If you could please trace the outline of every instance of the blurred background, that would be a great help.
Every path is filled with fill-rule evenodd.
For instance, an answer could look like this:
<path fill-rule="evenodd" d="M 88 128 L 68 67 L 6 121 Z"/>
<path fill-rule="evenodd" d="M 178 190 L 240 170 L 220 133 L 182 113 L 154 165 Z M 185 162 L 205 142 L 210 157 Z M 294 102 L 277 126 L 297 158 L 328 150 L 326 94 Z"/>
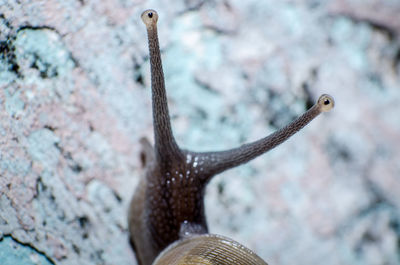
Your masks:
<path fill-rule="evenodd" d="M 158 27 L 173 129 L 181 147 L 199 151 L 228 149 L 263 137 L 288 123 L 311 106 L 321 94 L 328 93 L 335 98 L 335 109 L 319 117 L 284 144 L 247 164 L 215 177 L 206 190 L 206 208 L 210 232 L 231 237 L 252 249 L 270 264 L 354 264 L 393 265 L 400 263 L 400 0 L 317 0 L 250 1 L 227 0 L 133 1 L 119 0 L 95 1 L 88 0 L 32 1 L 0 0 L 0 264 L 136 264 L 128 240 L 126 215 L 129 202 L 142 171 L 138 157 L 140 150 L 139 139 L 144 136 L 152 140 L 149 61 L 146 33 L 139 16 L 144 9 L 153 8 L 159 12 Z"/>

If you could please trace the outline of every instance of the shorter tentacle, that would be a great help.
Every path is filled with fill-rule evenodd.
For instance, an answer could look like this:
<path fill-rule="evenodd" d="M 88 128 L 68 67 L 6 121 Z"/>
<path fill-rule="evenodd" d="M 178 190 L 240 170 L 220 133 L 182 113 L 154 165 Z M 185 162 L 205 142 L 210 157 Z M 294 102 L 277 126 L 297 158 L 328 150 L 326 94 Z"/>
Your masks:
<path fill-rule="evenodd" d="M 300 130 L 321 113 L 331 110 L 334 106 L 334 101 L 332 97 L 326 94 L 321 95 L 316 104 L 312 106 L 309 110 L 286 126 L 266 137 L 251 143 L 245 144 L 237 148 L 218 152 L 213 152 L 193 153 L 193 156 L 197 158 L 193 163 L 194 166 L 201 166 L 203 181 L 207 182 L 213 175 L 220 173 L 226 170 L 247 162 L 272 149 L 285 141 Z"/>

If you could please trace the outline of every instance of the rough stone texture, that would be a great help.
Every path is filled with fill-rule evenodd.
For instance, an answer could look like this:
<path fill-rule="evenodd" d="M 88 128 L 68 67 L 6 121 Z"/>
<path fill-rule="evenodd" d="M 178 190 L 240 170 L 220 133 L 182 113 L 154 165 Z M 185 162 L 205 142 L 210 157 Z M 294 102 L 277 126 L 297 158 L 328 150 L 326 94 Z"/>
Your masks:
<path fill-rule="evenodd" d="M 271 264 L 400 264 L 400 34 L 399 1 L 358 0 L 210 1 L 204 0 L 158 1 L 91 0 L 33 1 L 0 0 L 0 264 L 136 264 L 128 242 L 126 214 L 129 201 L 142 170 L 138 158 L 140 136 L 152 137 L 149 66 L 145 31 L 139 17 L 143 10 L 150 7 L 160 11 L 159 28 L 166 80 L 175 134 L 182 146 L 196 150 L 221 150 L 262 137 L 299 115 L 322 93 L 332 94 L 337 101 L 334 111 L 319 118 L 285 144 L 244 166 L 227 172 L 214 179 L 207 190 L 206 207 L 211 232 L 232 237 L 254 250 Z"/>

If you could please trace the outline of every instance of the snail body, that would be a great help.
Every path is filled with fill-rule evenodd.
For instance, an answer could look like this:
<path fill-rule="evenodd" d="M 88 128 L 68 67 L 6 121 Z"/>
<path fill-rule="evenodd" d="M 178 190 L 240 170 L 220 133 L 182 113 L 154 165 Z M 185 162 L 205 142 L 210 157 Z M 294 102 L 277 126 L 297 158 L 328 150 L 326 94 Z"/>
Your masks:
<path fill-rule="evenodd" d="M 332 109 L 334 105 L 333 98 L 325 94 L 320 97 L 315 105 L 288 125 L 266 137 L 230 150 L 215 152 L 195 152 L 179 148 L 172 133 L 169 114 L 157 32 L 158 13 L 153 10 L 145 10 L 141 17 L 146 26 L 149 46 L 151 73 L 152 101 L 154 134 L 154 147 L 145 139 L 141 140 L 142 150 L 141 159 L 145 169 L 145 175 L 141 180 L 135 192 L 130 205 L 128 221 L 131 242 L 140 265 L 158 264 L 267 264 L 253 252 L 234 240 L 220 236 L 208 234 L 208 230 L 204 208 L 205 187 L 212 177 L 226 170 L 243 164 L 277 146 L 301 129 L 321 113 Z"/>

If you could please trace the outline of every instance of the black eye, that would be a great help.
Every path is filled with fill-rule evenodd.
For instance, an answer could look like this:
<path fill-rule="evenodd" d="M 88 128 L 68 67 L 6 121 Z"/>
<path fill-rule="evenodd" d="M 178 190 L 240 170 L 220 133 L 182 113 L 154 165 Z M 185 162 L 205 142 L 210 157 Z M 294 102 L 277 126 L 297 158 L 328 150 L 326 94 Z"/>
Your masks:
<path fill-rule="evenodd" d="M 149 12 L 148 15 L 149 18 L 152 18 L 153 17 L 153 13 L 151 12 Z"/>
<path fill-rule="evenodd" d="M 329 105 L 330 104 L 330 100 L 329 99 L 325 99 L 324 101 L 324 105 Z"/>

